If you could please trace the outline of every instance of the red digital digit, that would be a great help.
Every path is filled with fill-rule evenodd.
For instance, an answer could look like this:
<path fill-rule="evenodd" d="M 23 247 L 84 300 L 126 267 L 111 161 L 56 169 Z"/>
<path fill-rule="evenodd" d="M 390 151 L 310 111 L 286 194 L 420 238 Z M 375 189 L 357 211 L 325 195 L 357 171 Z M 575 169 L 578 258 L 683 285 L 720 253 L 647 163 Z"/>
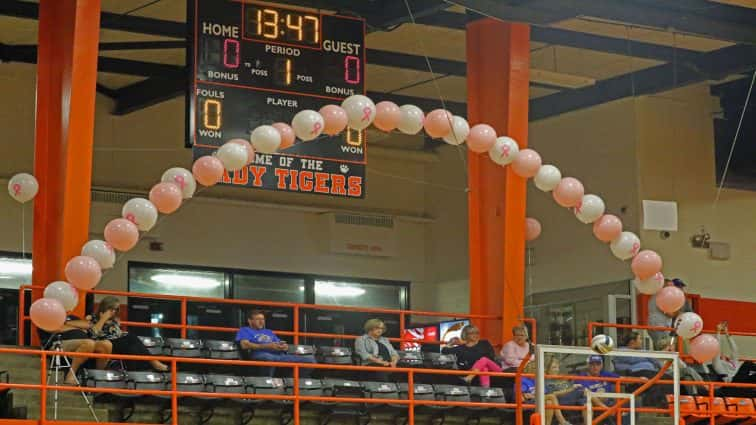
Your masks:
<path fill-rule="evenodd" d="M 347 83 L 354 84 L 360 84 L 360 59 L 355 56 L 346 56 L 344 63 L 344 78 Z"/>
<path fill-rule="evenodd" d="M 224 41 L 223 58 L 223 62 L 225 67 L 230 68 L 238 68 L 240 63 L 240 44 L 238 40 L 231 39 L 227 39 Z"/>

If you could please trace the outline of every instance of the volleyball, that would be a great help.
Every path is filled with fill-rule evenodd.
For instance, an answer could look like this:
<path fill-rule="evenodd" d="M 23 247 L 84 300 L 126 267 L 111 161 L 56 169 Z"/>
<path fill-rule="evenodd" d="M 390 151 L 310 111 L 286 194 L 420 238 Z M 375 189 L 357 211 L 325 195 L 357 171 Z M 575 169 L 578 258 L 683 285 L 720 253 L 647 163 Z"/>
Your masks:
<path fill-rule="evenodd" d="M 591 349 L 600 354 L 605 354 L 613 350 L 615 345 L 614 341 L 609 335 L 599 334 L 592 338 L 591 345 Z"/>

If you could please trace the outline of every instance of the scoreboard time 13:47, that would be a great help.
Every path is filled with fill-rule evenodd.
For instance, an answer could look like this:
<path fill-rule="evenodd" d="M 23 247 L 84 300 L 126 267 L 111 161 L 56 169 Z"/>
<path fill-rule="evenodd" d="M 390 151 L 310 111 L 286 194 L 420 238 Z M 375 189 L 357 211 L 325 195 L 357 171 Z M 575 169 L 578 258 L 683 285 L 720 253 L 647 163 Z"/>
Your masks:
<path fill-rule="evenodd" d="M 354 94 L 364 94 L 365 54 L 364 44 L 365 20 L 234 0 L 188 0 L 189 25 L 193 30 L 189 52 L 191 74 L 187 115 L 187 136 L 196 157 L 210 154 L 221 145 L 234 138 L 249 139 L 250 133 L 259 125 L 290 121 L 297 112 L 304 109 L 318 110 L 327 103 L 340 104 L 343 99 Z M 323 136 L 310 142 L 298 141 L 292 146 L 272 155 L 258 154 L 251 165 L 224 178 L 226 184 L 273 190 L 317 193 L 338 196 L 363 198 L 365 193 L 365 168 L 367 157 L 364 132 L 349 130 L 336 137 Z"/>

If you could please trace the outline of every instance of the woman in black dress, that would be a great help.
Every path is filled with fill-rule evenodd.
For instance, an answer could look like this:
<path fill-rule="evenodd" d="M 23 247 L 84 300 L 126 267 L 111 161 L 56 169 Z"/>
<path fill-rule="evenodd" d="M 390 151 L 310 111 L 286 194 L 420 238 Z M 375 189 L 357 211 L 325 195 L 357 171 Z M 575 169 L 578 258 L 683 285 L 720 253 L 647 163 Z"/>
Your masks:
<path fill-rule="evenodd" d="M 461 340 L 452 341 L 450 344 L 455 346 L 446 347 L 441 350 L 445 354 L 456 354 L 458 367 L 462 370 L 485 371 L 501 372 L 501 367 L 495 362 L 495 351 L 489 341 L 480 339 L 480 332 L 478 328 L 472 325 L 468 325 L 463 328 L 461 332 Z M 478 376 L 481 387 L 490 387 L 490 377 L 481 375 Z M 475 379 L 476 375 L 468 375 L 463 379 L 469 384 Z"/>
<path fill-rule="evenodd" d="M 120 328 L 118 316 L 120 305 L 118 298 L 109 296 L 102 299 L 99 305 L 98 311 L 91 319 L 92 324 L 91 331 L 97 340 L 108 340 L 112 345 L 112 353 L 115 354 L 151 356 L 151 354 L 141 341 L 136 335 L 128 333 L 124 333 Z M 157 360 L 150 360 L 149 363 L 154 370 L 162 372 L 166 371 L 170 368 L 163 363 Z"/>

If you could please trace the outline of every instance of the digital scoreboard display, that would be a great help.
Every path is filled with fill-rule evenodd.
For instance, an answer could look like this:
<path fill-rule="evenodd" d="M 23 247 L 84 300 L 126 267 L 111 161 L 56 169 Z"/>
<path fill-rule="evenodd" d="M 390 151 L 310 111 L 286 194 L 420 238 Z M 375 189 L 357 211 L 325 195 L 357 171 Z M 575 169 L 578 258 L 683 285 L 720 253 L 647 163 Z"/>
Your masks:
<path fill-rule="evenodd" d="M 187 118 L 187 136 L 195 158 L 209 154 L 232 138 L 248 139 L 256 126 L 278 122 L 290 123 L 295 113 L 305 109 L 319 110 L 325 104 L 340 104 L 343 99 L 354 94 L 364 94 L 365 53 L 364 49 L 365 27 L 364 19 L 308 12 L 265 4 L 227 0 L 189 0 L 188 21 L 193 33 L 189 57 L 191 72 Z M 222 182 L 226 184 L 273 190 L 326 194 L 336 196 L 362 198 L 365 194 L 365 167 L 367 156 L 364 131 L 348 130 L 336 137 L 324 136 L 308 142 L 297 140 L 295 144 L 274 154 L 257 154 L 254 162 L 240 171 L 227 174 Z"/>

